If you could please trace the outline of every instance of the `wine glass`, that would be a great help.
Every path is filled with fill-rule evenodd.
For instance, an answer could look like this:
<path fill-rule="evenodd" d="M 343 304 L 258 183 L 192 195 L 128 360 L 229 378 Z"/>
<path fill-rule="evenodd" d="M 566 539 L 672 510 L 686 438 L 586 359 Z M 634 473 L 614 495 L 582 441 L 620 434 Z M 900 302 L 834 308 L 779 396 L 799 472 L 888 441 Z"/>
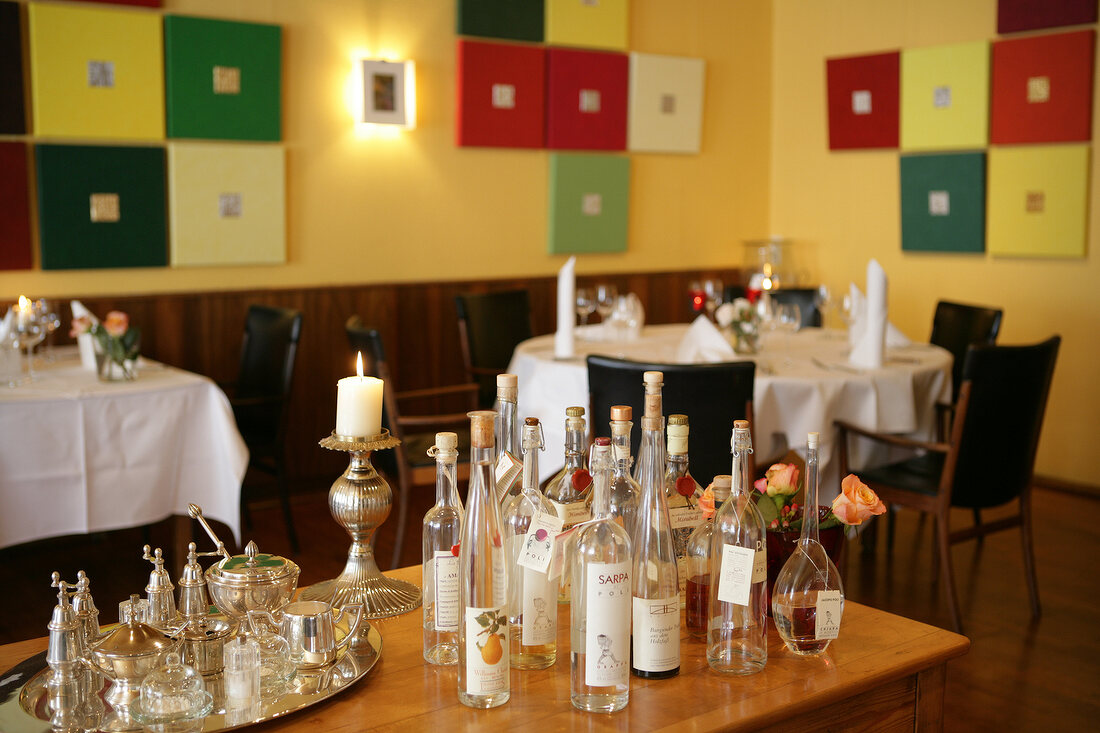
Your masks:
<path fill-rule="evenodd" d="M 834 304 L 830 288 L 826 285 L 821 285 L 815 290 L 813 300 L 815 307 L 820 315 L 820 326 L 825 327 L 826 313 Z"/>
<path fill-rule="evenodd" d="M 716 278 L 708 278 L 703 281 L 703 289 L 705 296 L 705 307 L 709 318 L 713 321 L 716 308 L 721 304 L 723 296 L 723 284 L 721 280 Z"/>
<path fill-rule="evenodd" d="M 612 284 L 600 284 L 596 286 L 596 310 L 601 317 L 601 322 L 606 322 L 615 307 L 616 301 L 618 294 L 617 287 Z"/>
<path fill-rule="evenodd" d="M 785 334 L 784 341 L 784 350 L 790 352 L 791 334 L 795 333 L 801 328 L 801 313 L 799 305 L 795 303 L 780 303 L 776 310 L 776 315 L 777 327 Z"/>
<path fill-rule="evenodd" d="M 28 379 L 33 382 L 37 380 L 37 375 L 34 369 L 33 348 L 45 338 L 45 329 L 41 323 L 35 316 L 32 309 L 24 311 L 18 306 L 12 306 L 11 323 L 13 324 L 11 332 L 18 346 L 26 351 L 28 366 Z"/>
<path fill-rule="evenodd" d="M 60 317 L 56 311 L 49 302 L 43 299 L 40 299 L 34 302 L 34 313 L 45 330 L 45 353 L 44 360 L 47 364 L 55 362 L 55 356 L 53 350 L 53 334 L 60 327 L 61 323 Z"/>
<path fill-rule="evenodd" d="M 576 301 L 576 311 L 581 320 L 581 325 L 586 325 L 591 314 L 595 312 L 597 305 L 595 295 L 593 290 L 589 288 L 578 288 L 575 295 Z"/>

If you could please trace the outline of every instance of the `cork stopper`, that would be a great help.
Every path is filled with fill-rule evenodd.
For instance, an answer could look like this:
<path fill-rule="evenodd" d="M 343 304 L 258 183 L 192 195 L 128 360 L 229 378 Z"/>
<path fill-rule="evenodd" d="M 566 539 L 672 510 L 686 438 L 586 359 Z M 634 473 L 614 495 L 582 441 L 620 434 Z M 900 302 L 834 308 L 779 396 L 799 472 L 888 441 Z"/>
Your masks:
<path fill-rule="evenodd" d="M 625 405 L 615 405 L 610 408 L 610 421 L 627 422 L 632 420 L 632 407 Z"/>
<path fill-rule="evenodd" d="M 647 371 L 643 373 L 643 385 L 650 385 L 663 386 L 663 373 L 659 371 Z"/>
<path fill-rule="evenodd" d="M 689 420 L 688 416 L 680 414 L 673 414 L 668 417 L 668 424 L 671 430 L 671 426 L 689 426 Z"/>
<path fill-rule="evenodd" d="M 527 417 L 524 421 L 525 426 L 529 426 L 534 427 L 539 425 L 539 421 L 538 418 L 532 417 Z"/>
<path fill-rule="evenodd" d="M 819 432 L 809 432 L 807 439 L 807 448 L 814 449 L 818 448 L 819 442 Z"/>
<path fill-rule="evenodd" d="M 572 406 L 566 408 L 566 416 L 570 418 L 583 417 L 585 414 L 585 408 L 578 406 Z"/>
<path fill-rule="evenodd" d="M 723 502 L 728 499 L 732 491 L 732 475 L 716 475 L 713 479 L 710 487 L 713 493 L 716 502 Z"/>
<path fill-rule="evenodd" d="M 735 420 L 733 426 L 735 430 L 741 429 L 742 430 L 749 430 L 749 424 L 747 420 Z"/>
<path fill-rule="evenodd" d="M 602 446 L 606 447 L 611 445 L 611 439 L 607 437 L 597 437 L 594 444 L 598 446 Z"/>
<path fill-rule="evenodd" d="M 436 434 L 435 444 L 439 451 L 448 452 L 452 452 L 457 451 L 458 437 L 456 433 L 452 432 L 440 432 Z"/>
<path fill-rule="evenodd" d="M 518 388 L 518 377 L 513 374 L 503 373 L 496 376 L 497 393 L 498 397 L 504 401 L 514 402 L 517 400 Z"/>
<path fill-rule="evenodd" d="M 471 447 L 476 448 L 492 448 L 494 444 L 494 430 L 497 413 L 491 410 L 482 410 L 468 413 L 471 423 Z"/>
<path fill-rule="evenodd" d="M 749 430 L 749 424 L 747 420 L 735 420 L 733 432 L 731 440 L 731 448 L 734 452 L 743 451 L 752 451 L 751 434 Z"/>
<path fill-rule="evenodd" d="M 645 389 L 645 400 L 644 415 L 648 418 L 661 418 L 663 414 L 661 389 L 663 385 L 663 373 L 658 371 L 646 371 L 643 375 L 643 382 Z M 647 424 L 643 419 L 643 429 L 650 430 L 663 428 L 663 426 L 656 426 L 652 421 Z"/>

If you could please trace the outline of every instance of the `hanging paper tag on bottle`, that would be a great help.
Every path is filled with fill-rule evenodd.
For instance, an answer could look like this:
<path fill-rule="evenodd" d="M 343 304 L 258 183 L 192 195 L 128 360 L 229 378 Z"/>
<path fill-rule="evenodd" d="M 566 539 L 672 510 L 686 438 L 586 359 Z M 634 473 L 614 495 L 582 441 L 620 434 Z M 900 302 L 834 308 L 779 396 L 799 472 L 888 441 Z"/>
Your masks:
<path fill-rule="evenodd" d="M 561 533 L 564 523 L 562 519 L 554 515 L 541 512 L 536 512 L 532 517 L 525 539 L 519 553 L 518 564 L 536 571 L 546 573 L 550 566 L 556 537 Z"/>
<path fill-rule="evenodd" d="M 743 606 L 748 606 L 752 579 L 752 572 L 756 553 L 753 549 L 727 544 L 723 544 L 717 597 L 720 601 Z"/>
<path fill-rule="evenodd" d="M 840 590 L 818 591 L 815 619 L 815 640 L 830 640 L 838 638 L 843 606 L 843 596 Z"/>
<path fill-rule="evenodd" d="M 501 450 L 494 471 L 496 496 L 498 503 L 502 501 L 504 497 L 517 482 L 520 478 L 523 467 L 522 461 L 518 460 L 506 451 Z"/>

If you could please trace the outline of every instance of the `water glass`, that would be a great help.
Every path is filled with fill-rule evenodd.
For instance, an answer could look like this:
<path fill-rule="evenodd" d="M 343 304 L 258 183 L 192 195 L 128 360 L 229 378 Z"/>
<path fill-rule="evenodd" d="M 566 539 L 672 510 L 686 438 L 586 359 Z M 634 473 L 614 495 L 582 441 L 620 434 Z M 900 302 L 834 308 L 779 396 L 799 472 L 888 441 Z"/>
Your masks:
<path fill-rule="evenodd" d="M 22 352 L 18 342 L 10 338 L 5 338 L 0 343 L 0 386 L 12 388 L 19 386 L 23 382 Z"/>
<path fill-rule="evenodd" d="M 610 284 L 600 284 L 596 286 L 596 310 L 600 315 L 602 321 L 606 322 L 615 307 L 616 301 L 618 295 L 617 286 Z"/>
<path fill-rule="evenodd" d="M 594 291 L 590 288 L 578 288 L 576 291 L 576 311 L 581 320 L 581 325 L 587 325 L 588 319 L 596 310 L 597 306 L 596 297 Z"/>

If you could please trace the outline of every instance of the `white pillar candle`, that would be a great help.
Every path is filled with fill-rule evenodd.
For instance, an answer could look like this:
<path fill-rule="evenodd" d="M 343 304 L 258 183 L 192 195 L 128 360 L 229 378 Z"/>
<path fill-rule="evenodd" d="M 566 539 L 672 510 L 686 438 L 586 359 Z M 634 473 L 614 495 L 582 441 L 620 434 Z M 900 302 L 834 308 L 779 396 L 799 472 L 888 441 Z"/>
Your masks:
<path fill-rule="evenodd" d="M 357 375 L 338 380 L 338 397 L 336 421 L 336 434 L 348 437 L 369 437 L 381 434 L 381 419 L 383 392 L 383 381 L 375 377 L 363 377 L 362 356 L 360 352 L 357 357 Z"/>

